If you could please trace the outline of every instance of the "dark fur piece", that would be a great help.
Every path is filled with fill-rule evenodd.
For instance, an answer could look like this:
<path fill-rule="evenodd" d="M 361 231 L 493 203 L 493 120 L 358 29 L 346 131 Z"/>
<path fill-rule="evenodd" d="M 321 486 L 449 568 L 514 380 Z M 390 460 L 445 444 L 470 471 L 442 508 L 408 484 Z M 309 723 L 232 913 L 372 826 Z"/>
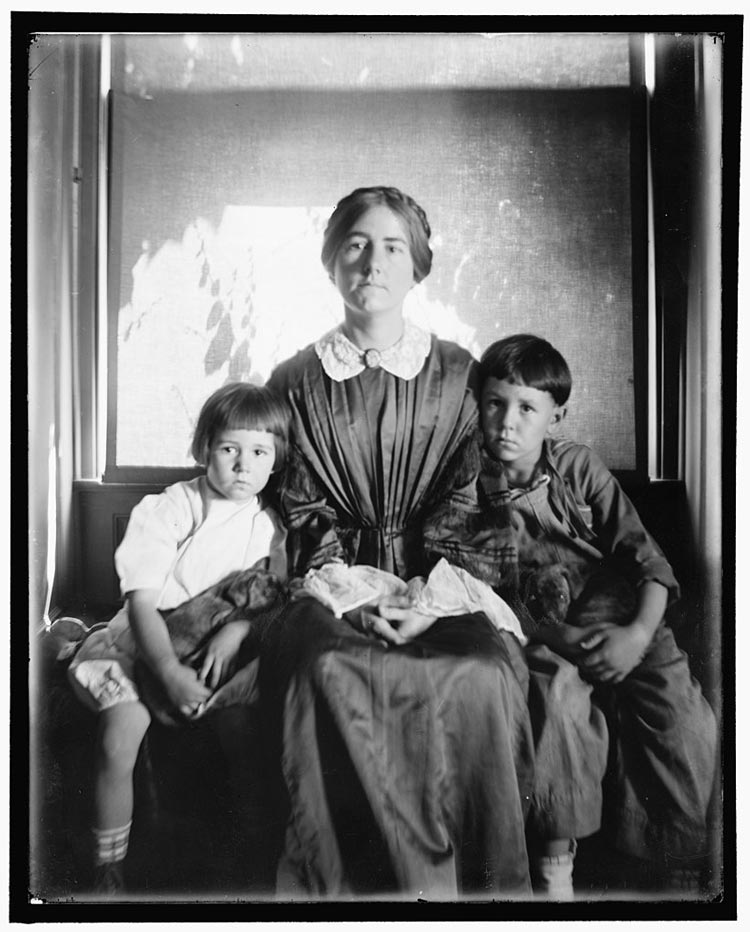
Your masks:
<path fill-rule="evenodd" d="M 567 623 L 579 627 L 586 627 L 600 621 L 607 621 L 620 625 L 628 625 L 634 617 L 637 606 L 637 590 L 634 584 L 623 576 L 607 568 L 599 568 L 586 582 L 582 592 L 572 604 L 568 613 Z"/>
<path fill-rule="evenodd" d="M 241 645 L 237 665 L 239 670 L 257 656 L 268 625 L 274 621 L 286 602 L 286 587 L 268 568 L 268 559 L 263 559 L 249 569 L 231 575 L 168 613 L 163 613 L 176 655 L 182 663 L 199 669 L 207 646 L 216 632 L 228 622 L 243 619 L 252 621 L 251 630 Z M 161 684 L 144 662 L 139 659 L 136 663 L 136 679 L 144 702 L 155 717 L 164 724 L 185 723 L 185 718 L 171 704 Z"/>
<path fill-rule="evenodd" d="M 541 567 L 524 573 L 521 580 L 522 588 L 522 600 L 537 627 L 560 624 L 566 620 L 572 600 L 571 587 L 568 573 L 562 563 Z"/>
<path fill-rule="evenodd" d="M 605 568 L 599 568 L 585 579 L 578 568 L 560 564 L 553 564 L 528 571 L 522 575 L 522 597 L 526 618 L 521 618 L 525 633 L 530 634 L 541 626 L 565 623 L 579 627 L 585 627 L 600 621 L 608 621 L 618 624 L 627 624 L 633 617 L 637 603 L 636 588 L 622 576 Z"/>

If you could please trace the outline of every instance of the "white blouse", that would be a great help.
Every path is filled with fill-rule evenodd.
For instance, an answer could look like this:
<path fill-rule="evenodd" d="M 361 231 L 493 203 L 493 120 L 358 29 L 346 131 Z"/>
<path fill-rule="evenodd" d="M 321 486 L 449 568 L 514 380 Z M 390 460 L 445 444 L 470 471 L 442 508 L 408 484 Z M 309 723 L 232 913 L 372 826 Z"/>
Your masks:
<path fill-rule="evenodd" d="M 157 495 L 147 495 L 133 509 L 125 535 L 115 554 L 115 564 L 120 580 L 122 594 L 138 589 L 156 589 L 160 592 L 157 608 L 165 610 L 174 608 L 218 582 L 230 573 L 248 568 L 261 558 L 270 557 L 270 570 L 282 578 L 286 577 L 286 532 L 274 509 L 261 507 L 257 497 L 244 502 L 236 502 L 218 495 L 202 476 L 191 481 L 176 483 Z"/>

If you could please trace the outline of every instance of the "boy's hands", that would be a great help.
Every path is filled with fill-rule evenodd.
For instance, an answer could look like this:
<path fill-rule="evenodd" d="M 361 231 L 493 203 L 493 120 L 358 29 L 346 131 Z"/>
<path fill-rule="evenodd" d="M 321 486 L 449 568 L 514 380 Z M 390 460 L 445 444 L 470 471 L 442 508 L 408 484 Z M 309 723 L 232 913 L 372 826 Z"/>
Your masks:
<path fill-rule="evenodd" d="M 619 683 L 640 663 L 651 641 L 650 633 L 641 625 L 635 622 L 625 626 L 610 624 L 593 626 L 584 630 L 587 636 L 580 644 L 587 653 L 577 661 L 580 668 L 593 680 L 598 682 Z"/>
<path fill-rule="evenodd" d="M 187 717 L 195 715 L 202 704 L 210 698 L 211 692 L 198 677 L 198 673 L 193 669 L 180 663 L 176 659 L 160 669 L 159 674 L 169 699 L 180 712 Z"/>
<path fill-rule="evenodd" d="M 586 654 L 586 650 L 582 642 L 591 637 L 602 625 L 597 625 L 584 628 L 576 627 L 565 623 L 542 626 L 535 631 L 533 640 L 544 644 L 571 662 L 578 664 Z"/>
<path fill-rule="evenodd" d="M 664 615 L 667 604 L 668 589 L 656 580 L 647 580 L 638 587 L 638 608 L 629 626 L 602 621 L 580 629 L 566 624 L 545 626 L 536 633 L 536 640 L 547 645 L 577 665 L 590 681 L 615 684 L 623 681 L 642 660 Z"/>
<path fill-rule="evenodd" d="M 200 680 L 213 690 L 228 680 L 234 672 L 239 649 L 249 629 L 249 622 L 241 620 L 237 620 L 226 624 L 220 628 L 207 645 L 199 676 Z"/>

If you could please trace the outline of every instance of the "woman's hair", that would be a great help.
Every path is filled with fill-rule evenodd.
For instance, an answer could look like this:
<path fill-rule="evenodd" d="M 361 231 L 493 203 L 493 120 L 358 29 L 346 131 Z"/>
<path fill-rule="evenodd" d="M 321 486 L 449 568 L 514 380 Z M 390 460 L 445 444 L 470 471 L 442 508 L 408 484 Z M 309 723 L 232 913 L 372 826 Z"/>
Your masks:
<path fill-rule="evenodd" d="M 528 386 L 550 394 L 559 407 L 568 401 L 572 385 L 571 373 L 563 356 L 547 341 L 537 336 L 528 334 L 516 334 L 495 342 L 484 351 L 479 363 L 479 373 L 480 391 L 488 378 L 494 378 Z"/>
<path fill-rule="evenodd" d="M 414 280 L 418 283 L 427 277 L 431 269 L 432 253 L 429 242 L 431 231 L 425 212 L 412 198 L 393 187 L 376 186 L 359 188 L 340 200 L 329 219 L 324 235 L 321 260 L 330 277 L 334 277 L 335 260 L 340 246 L 354 224 L 366 211 L 375 206 L 386 206 L 402 219 L 408 233 L 410 251 L 414 267 Z"/>
<path fill-rule="evenodd" d="M 274 472 L 278 471 L 285 463 L 290 417 L 290 412 L 285 402 L 269 388 L 257 386 L 242 382 L 229 382 L 213 392 L 205 402 L 198 417 L 191 448 L 192 455 L 198 464 L 206 465 L 211 444 L 218 433 L 224 430 L 243 429 L 265 431 L 273 434 L 275 446 Z"/>

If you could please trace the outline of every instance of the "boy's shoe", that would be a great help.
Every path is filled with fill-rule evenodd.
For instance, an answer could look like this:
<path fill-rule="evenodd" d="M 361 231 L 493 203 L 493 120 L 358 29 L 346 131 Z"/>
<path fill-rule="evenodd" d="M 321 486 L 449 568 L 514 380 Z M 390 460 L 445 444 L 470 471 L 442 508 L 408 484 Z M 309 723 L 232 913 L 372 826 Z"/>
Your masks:
<path fill-rule="evenodd" d="M 570 901 L 574 900 L 573 875 L 573 867 L 577 845 L 575 840 L 571 840 L 568 852 L 561 855 L 541 856 L 536 858 L 531 864 L 532 881 L 534 892 L 541 898 L 553 901 Z"/>
<path fill-rule="evenodd" d="M 124 880 L 123 865 L 123 861 L 116 861 L 114 862 L 106 862 L 97 866 L 94 873 L 93 891 L 98 894 L 108 896 L 115 896 L 124 892 L 126 888 Z"/>
<path fill-rule="evenodd" d="M 684 896 L 687 898 L 692 898 L 697 896 L 701 893 L 703 882 L 703 876 L 700 868 L 690 867 L 685 866 L 671 869 L 667 872 L 665 878 L 665 892 Z"/>

